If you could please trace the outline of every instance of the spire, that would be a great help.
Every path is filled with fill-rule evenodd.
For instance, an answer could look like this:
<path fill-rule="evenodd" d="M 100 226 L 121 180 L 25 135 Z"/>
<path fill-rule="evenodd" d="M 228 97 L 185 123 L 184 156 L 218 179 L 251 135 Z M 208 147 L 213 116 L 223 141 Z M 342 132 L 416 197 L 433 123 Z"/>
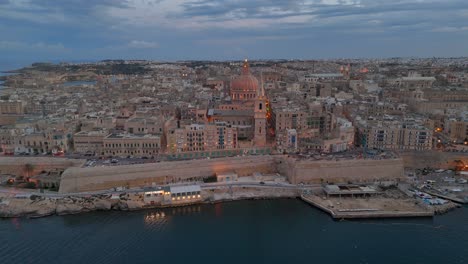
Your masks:
<path fill-rule="evenodd" d="M 243 75 L 247 75 L 250 74 L 250 68 L 248 62 L 247 58 L 246 60 L 245 58 L 242 69 L 242 73 Z"/>
<path fill-rule="evenodd" d="M 261 80 L 260 80 L 261 82 L 259 90 L 257 92 L 257 97 L 259 98 L 263 98 L 265 95 L 264 87 L 263 72 L 261 72 Z"/>

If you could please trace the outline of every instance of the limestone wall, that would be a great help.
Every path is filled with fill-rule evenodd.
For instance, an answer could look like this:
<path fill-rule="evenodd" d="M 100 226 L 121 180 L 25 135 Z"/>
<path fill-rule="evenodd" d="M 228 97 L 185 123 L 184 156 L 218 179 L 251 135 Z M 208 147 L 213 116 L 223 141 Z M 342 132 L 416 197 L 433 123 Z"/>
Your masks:
<path fill-rule="evenodd" d="M 122 186 L 127 187 L 137 187 L 150 186 L 154 183 L 161 184 L 176 182 L 190 178 L 204 178 L 212 176 L 217 173 L 236 172 L 240 177 L 250 175 L 256 172 L 265 173 L 279 173 L 288 177 L 289 181 L 296 184 L 301 182 L 306 183 L 335 182 L 361 181 L 362 182 L 376 180 L 392 180 L 403 177 L 403 163 L 401 159 L 387 160 L 350 160 L 332 161 L 298 160 L 284 156 L 249 156 L 245 157 L 225 158 L 205 160 L 177 161 L 135 165 L 101 167 L 81 168 L 76 167 L 67 169 L 63 174 L 60 189 L 61 193 L 92 191 L 104 190 Z"/>
<path fill-rule="evenodd" d="M 435 168 L 454 169 L 457 165 L 455 161 L 459 160 L 464 162 L 464 164 L 468 164 L 468 154 L 464 153 L 452 152 L 430 151 L 424 152 L 404 152 L 400 154 L 404 162 L 404 167 L 417 168 L 421 168 L 430 167 Z"/>
<path fill-rule="evenodd" d="M 240 177 L 250 175 L 255 172 L 266 173 L 275 173 L 276 171 L 273 160 L 273 156 L 252 156 L 248 157 L 223 158 L 208 160 L 177 161 L 135 165 L 101 167 L 79 168 L 69 168 L 63 173 L 60 188 L 61 193 L 103 190 L 121 186 L 132 187 L 151 186 L 152 183 L 160 184 L 174 182 L 190 178 L 203 178 L 213 176 L 217 173 L 233 172 L 237 173 Z"/>
<path fill-rule="evenodd" d="M 30 156 L 28 157 L 10 157 L 4 156 L 0 158 L 0 173 L 5 174 L 11 174 L 19 176 L 24 176 L 26 172 L 30 175 L 34 175 L 44 170 L 64 169 L 76 166 L 80 166 L 86 161 L 82 160 L 61 158 L 43 157 Z M 33 165 L 29 167 L 32 171 L 25 172 L 26 163 L 27 164 Z"/>
<path fill-rule="evenodd" d="M 347 160 L 333 161 L 321 160 L 317 161 L 313 160 L 306 160 L 296 161 L 295 163 L 286 175 L 291 183 L 297 184 L 302 182 L 306 184 L 311 183 L 332 182 L 336 183 L 339 182 L 344 183 L 349 181 L 354 182 L 366 182 L 378 180 L 394 180 L 399 178 L 403 178 L 403 163 L 401 159 L 373 160 L 355 159 L 357 160 Z"/>

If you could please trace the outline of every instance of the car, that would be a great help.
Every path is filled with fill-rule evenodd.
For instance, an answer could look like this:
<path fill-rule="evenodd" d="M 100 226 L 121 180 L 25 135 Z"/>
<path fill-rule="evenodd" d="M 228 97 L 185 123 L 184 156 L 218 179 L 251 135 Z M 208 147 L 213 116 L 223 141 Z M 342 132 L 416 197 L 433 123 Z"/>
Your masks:
<path fill-rule="evenodd" d="M 262 181 L 259 183 L 263 185 L 266 183 Z"/>

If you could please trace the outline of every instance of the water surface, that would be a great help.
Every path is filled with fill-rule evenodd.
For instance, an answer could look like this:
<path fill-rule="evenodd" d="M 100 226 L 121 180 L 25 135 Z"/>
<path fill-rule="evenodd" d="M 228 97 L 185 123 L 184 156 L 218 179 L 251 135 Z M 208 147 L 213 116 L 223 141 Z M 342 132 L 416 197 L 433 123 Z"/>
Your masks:
<path fill-rule="evenodd" d="M 198 263 L 406 263 L 468 263 L 468 208 L 463 208 L 435 218 L 352 221 L 333 221 L 329 216 L 299 200 L 286 199 L 279 200 L 243 201 L 211 205 L 203 205 L 180 208 L 131 212 L 98 212 L 79 215 L 59 216 L 37 219 L 12 219 L 0 221 L 0 263 Z"/>

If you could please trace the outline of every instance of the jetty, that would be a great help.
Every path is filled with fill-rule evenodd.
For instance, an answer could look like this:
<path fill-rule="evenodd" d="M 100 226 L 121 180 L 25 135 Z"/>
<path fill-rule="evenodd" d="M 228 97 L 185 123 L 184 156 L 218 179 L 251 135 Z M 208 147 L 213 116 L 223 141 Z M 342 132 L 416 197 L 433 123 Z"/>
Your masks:
<path fill-rule="evenodd" d="M 352 208 L 346 208 L 339 206 L 344 204 L 346 206 L 353 202 L 357 206 L 357 198 L 347 199 L 347 203 L 334 202 L 328 198 L 324 198 L 314 195 L 301 195 L 301 199 L 307 203 L 329 214 L 334 219 L 354 219 L 377 218 L 392 218 L 415 217 L 430 217 L 434 216 L 434 212 L 432 210 L 428 210 L 423 207 L 407 205 L 413 208 L 403 207 L 402 209 L 394 208 L 382 208 L 383 201 L 382 199 L 376 200 L 367 200 L 367 206 L 356 207 Z"/>

